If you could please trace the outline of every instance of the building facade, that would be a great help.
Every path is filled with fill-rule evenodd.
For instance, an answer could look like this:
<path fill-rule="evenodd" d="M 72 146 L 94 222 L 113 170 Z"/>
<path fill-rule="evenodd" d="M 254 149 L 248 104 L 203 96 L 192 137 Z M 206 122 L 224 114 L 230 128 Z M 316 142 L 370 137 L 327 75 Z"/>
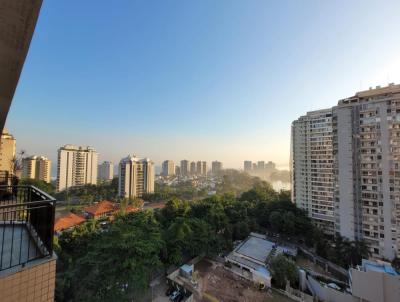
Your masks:
<path fill-rule="evenodd" d="M 334 232 L 352 240 L 365 240 L 369 246 L 373 257 L 392 259 L 400 254 L 400 85 L 391 84 L 386 87 L 378 87 L 357 93 L 353 96 L 339 101 L 338 105 L 330 109 L 313 112 L 293 122 L 292 127 L 291 153 L 292 199 L 298 207 L 304 208 L 315 221 L 321 220 L 321 214 L 329 218 L 329 226 L 334 225 Z"/>
<path fill-rule="evenodd" d="M 298 207 L 306 210 L 310 218 L 327 234 L 333 235 L 335 230 L 334 199 L 334 181 L 333 150 L 332 109 L 309 112 L 292 123 L 292 164 L 292 199 Z"/>
<path fill-rule="evenodd" d="M 334 108 L 335 136 L 335 149 L 337 168 L 336 178 L 337 186 L 336 197 L 337 221 L 337 231 L 347 237 L 357 239 L 363 239 L 369 244 L 373 257 L 391 259 L 400 253 L 400 85 L 391 84 L 386 87 L 378 87 L 357 93 L 355 96 L 340 100 L 338 106 Z"/>
<path fill-rule="evenodd" d="M 196 175 L 197 170 L 196 169 L 196 162 L 192 161 L 191 163 L 190 161 L 190 175 Z"/>
<path fill-rule="evenodd" d="M 180 174 L 183 176 L 187 176 L 189 174 L 190 170 L 190 162 L 187 160 L 181 160 L 180 165 Z"/>
<path fill-rule="evenodd" d="M 124 158 L 120 161 L 119 168 L 119 196 L 127 198 L 131 198 L 140 197 L 146 193 L 154 193 L 154 183 L 155 179 L 154 164 L 151 160 L 147 158 L 143 159 L 139 158 L 134 155 L 133 156 L 129 155 L 128 157 Z"/>
<path fill-rule="evenodd" d="M 44 181 L 50 184 L 51 178 L 51 161 L 47 157 L 41 156 L 31 156 L 23 159 L 22 162 L 22 177 L 25 178 L 39 180 Z"/>
<path fill-rule="evenodd" d="M 98 165 L 98 178 L 103 181 L 109 181 L 113 179 L 114 177 L 114 166 L 112 162 L 108 161 L 104 161 L 102 164 Z"/>
<path fill-rule="evenodd" d="M 16 139 L 6 130 L 8 129 L 4 129 L 1 136 L 0 141 L 0 171 L 7 171 L 7 172 L 12 174 L 14 171 L 14 161 L 16 154 Z"/>
<path fill-rule="evenodd" d="M 212 164 L 211 170 L 213 174 L 216 174 L 220 172 L 223 168 L 222 162 L 217 161 L 213 161 Z"/>
<path fill-rule="evenodd" d="M 66 145 L 58 150 L 57 180 L 57 190 L 61 191 L 70 187 L 80 186 L 87 184 L 97 184 L 98 154 L 95 149 L 88 147 L 70 145 Z"/>
<path fill-rule="evenodd" d="M 246 172 L 250 172 L 252 170 L 253 166 L 252 161 L 244 161 L 244 171 Z"/>
<path fill-rule="evenodd" d="M 196 174 L 200 176 L 206 176 L 207 174 L 207 162 L 205 161 L 198 161 L 196 165 Z"/>
<path fill-rule="evenodd" d="M 175 165 L 173 161 L 171 160 L 165 160 L 162 165 L 162 175 L 165 176 L 171 176 L 175 175 Z"/>

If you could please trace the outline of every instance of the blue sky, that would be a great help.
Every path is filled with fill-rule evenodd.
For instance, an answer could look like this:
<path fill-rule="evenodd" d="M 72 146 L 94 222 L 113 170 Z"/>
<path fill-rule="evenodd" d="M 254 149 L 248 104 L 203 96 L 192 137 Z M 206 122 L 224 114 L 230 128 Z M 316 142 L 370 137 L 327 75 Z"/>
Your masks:
<path fill-rule="evenodd" d="M 100 154 L 100 159 L 117 162 L 129 153 L 150 157 L 159 165 L 163 159 L 220 160 L 228 167 L 241 167 L 243 160 L 272 160 L 282 167 L 288 167 L 291 122 L 306 112 L 335 105 L 338 99 L 353 95 L 358 90 L 391 82 L 400 83 L 400 1 L 221 1 L 115 0 L 45 0 L 30 49 L 6 125 L 17 138 L 17 148 L 26 150 L 30 154 L 42 154 L 50 157 L 55 163 L 57 148 L 68 143 L 94 146 Z"/>

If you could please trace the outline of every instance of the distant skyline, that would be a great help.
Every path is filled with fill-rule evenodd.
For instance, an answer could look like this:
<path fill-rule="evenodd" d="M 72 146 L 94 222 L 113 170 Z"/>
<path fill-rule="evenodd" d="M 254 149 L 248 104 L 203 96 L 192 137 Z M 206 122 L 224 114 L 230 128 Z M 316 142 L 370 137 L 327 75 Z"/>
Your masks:
<path fill-rule="evenodd" d="M 129 153 L 151 158 L 159 167 L 164 159 L 171 159 L 178 163 L 181 159 L 214 161 L 219 159 L 226 168 L 242 168 L 244 160 L 276 162 L 278 168 L 288 168 L 290 145 L 290 123 L 308 111 L 332 107 L 341 99 L 372 86 L 385 85 L 390 82 L 400 83 L 400 1 L 210 1 L 140 1 L 122 0 L 113 2 L 105 1 L 58 0 L 44 2 L 30 49 L 7 121 L 6 126 L 17 139 L 17 150 L 24 149 L 30 155 L 36 154 L 48 156 L 56 166 L 58 148 L 66 144 L 93 146 L 99 153 L 99 163 L 107 159 L 115 164 Z"/>

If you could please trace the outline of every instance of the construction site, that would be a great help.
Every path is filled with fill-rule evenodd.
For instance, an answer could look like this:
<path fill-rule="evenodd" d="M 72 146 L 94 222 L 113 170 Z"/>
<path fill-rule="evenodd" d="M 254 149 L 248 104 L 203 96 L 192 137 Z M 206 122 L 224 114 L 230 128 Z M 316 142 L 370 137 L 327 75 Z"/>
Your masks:
<path fill-rule="evenodd" d="M 264 301 L 278 302 L 293 301 L 270 290 L 261 290 L 252 282 L 234 273 L 225 267 L 223 263 L 205 258 L 193 264 L 193 273 L 189 278 L 183 274 L 178 270 L 168 276 L 168 280 L 171 286 L 176 286 L 183 287 L 191 292 L 193 301 L 204 302 L 215 302 L 219 301 L 230 302 L 266 302 Z"/>

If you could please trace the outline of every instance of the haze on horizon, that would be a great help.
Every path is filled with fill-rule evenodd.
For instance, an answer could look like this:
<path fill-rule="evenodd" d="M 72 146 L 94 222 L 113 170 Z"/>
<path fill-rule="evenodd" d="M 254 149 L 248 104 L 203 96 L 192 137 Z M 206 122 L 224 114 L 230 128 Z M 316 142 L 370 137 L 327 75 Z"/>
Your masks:
<path fill-rule="evenodd" d="M 392 82 L 400 83 L 400 1 L 394 1 L 276 1 L 115 1 L 111 6 L 109 1 L 96 1 L 60 0 L 44 2 L 31 46 L 8 118 L 6 126 L 17 139 L 17 149 L 50 157 L 56 166 L 56 150 L 64 144 L 91 145 L 100 153 L 100 160 L 110 160 L 116 163 L 129 153 L 151 158 L 158 165 L 165 159 L 182 160 L 221 160 L 225 167 L 241 168 L 244 160 L 272 160 L 281 168 L 288 168 L 291 122 L 308 111 L 334 106 L 339 99 L 353 95 L 357 91 Z"/>

